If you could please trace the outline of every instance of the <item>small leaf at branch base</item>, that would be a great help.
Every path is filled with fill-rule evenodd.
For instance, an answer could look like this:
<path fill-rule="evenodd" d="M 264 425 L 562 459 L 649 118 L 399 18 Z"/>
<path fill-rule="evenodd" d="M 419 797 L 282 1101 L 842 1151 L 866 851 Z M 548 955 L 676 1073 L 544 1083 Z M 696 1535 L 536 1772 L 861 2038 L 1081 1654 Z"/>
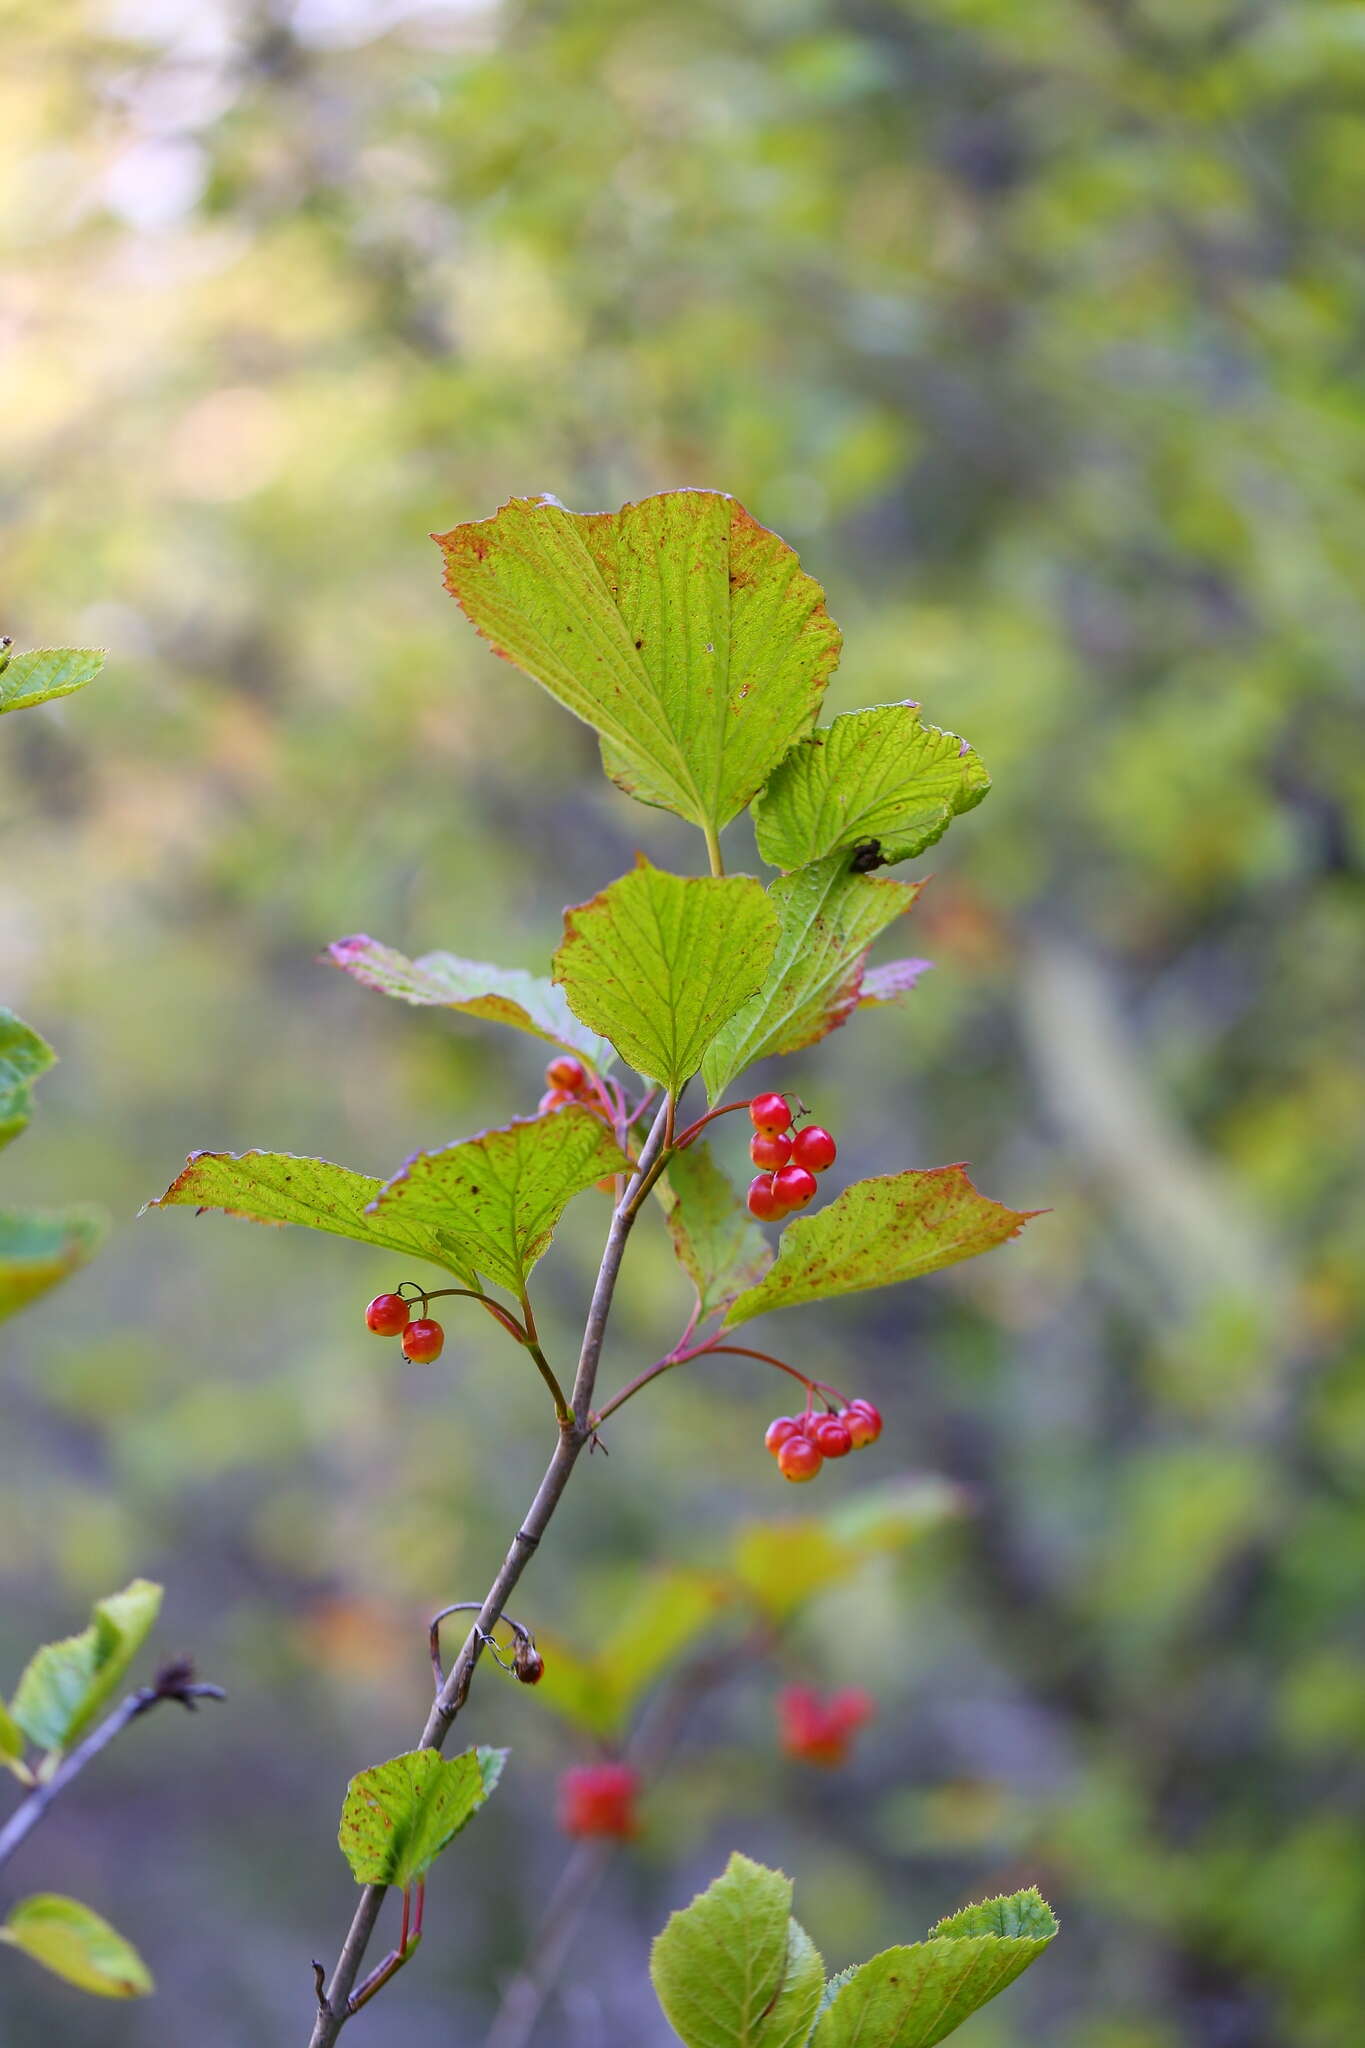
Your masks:
<path fill-rule="evenodd" d="M 66 649 L 38 649 L 12 655 L 0 668 L 0 714 L 36 706 L 55 698 L 72 694 L 94 680 L 104 665 L 105 656 L 102 650 Z"/>
<path fill-rule="evenodd" d="M 12 1771 L 25 1782 L 30 1782 L 30 1774 L 23 1762 L 26 1745 L 24 1734 L 4 1703 L 0 1700 L 0 1765 Z"/>
<path fill-rule="evenodd" d="M 943 835 L 953 818 L 983 801 L 991 781 L 977 754 L 956 735 L 922 723 L 918 705 L 883 704 L 842 716 L 806 737 L 782 761 L 754 806 L 758 851 L 769 864 L 789 871 L 876 839 L 882 861 L 888 865 L 918 855 Z"/>
<path fill-rule="evenodd" d="M 32 1083 L 54 1063 L 55 1055 L 51 1047 L 35 1032 L 7 1009 L 0 1007 L 0 1150 L 26 1127 L 32 1112 Z"/>
<path fill-rule="evenodd" d="M 0 1322 L 25 1307 L 90 1261 L 109 1227 L 103 1213 L 85 1204 L 58 1211 L 0 1211 Z"/>
<path fill-rule="evenodd" d="M 940 1923 L 924 1943 L 890 1949 L 844 1976 L 811 2035 L 811 2048 L 927 2048 L 933 2048 L 1012 1982 L 1044 1951 L 1058 1930 L 1054 1916 L 1035 1890 L 972 1907 Z"/>
<path fill-rule="evenodd" d="M 710 1100 L 714 1104 L 738 1075 L 761 1058 L 790 1052 L 815 1043 L 846 1021 L 860 1002 L 868 948 L 884 928 L 913 907 L 924 885 L 852 872 L 841 853 L 774 882 L 768 893 L 782 923 L 768 976 L 756 994 L 720 1032 L 703 1062 L 703 1073 Z"/>
<path fill-rule="evenodd" d="M 142 1211 L 176 1205 L 220 1210 L 229 1215 L 268 1224 L 295 1224 L 424 1260 L 444 1268 L 466 1285 L 474 1286 L 476 1276 L 467 1248 L 453 1231 L 416 1214 L 373 1214 L 370 1206 L 385 1187 L 383 1181 L 325 1161 L 290 1154 L 250 1152 L 241 1155 L 203 1152 L 194 1154 L 164 1195 L 147 1203 Z"/>
<path fill-rule="evenodd" d="M 413 959 L 361 934 L 331 943 L 326 957 L 363 985 L 413 1005 L 441 1007 L 515 1028 L 571 1052 L 601 1072 L 613 1063 L 613 1051 L 607 1042 L 580 1024 L 570 1010 L 562 991 L 548 980 L 526 972 L 467 960 L 440 950 Z"/>
<path fill-rule="evenodd" d="M 412 1751 L 358 1774 L 348 1785 L 339 1830 L 339 1843 L 357 1883 L 407 1887 L 419 1878 L 497 1787 L 508 1752 L 480 1747 L 446 1760 L 433 1750 Z"/>
<path fill-rule="evenodd" d="M 366 1213 L 381 1226 L 450 1232 L 471 1265 L 491 1280 L 519 1294 L 529 1272 L 551 1241 L 553 1231 L 570 1199 L 603 1177 L 629 1171 L 631 1164 L 601 1120 L 582 1105 L 572 1104 L 543 1117 L 521 1120 L 435 1152 L 415 1155 L 375 1196 Z"/>
<path fill-rule="evenodd" d="M 509 501 L 493 518 L 434 536 L 445 555 L 445 585 L 496 652 L 528 673 L 601 735 L 604 767 L 615 782 L 639 799 L 674 811 L 704 830 L 718 830 L 754 796 L 792 744 L 810 730 L 842 644 L 819 590 L 788 546 L 723 493 L 680 489 L 602 515 L 576 515 L 551 498 Z"/>
<path fill-rule="evenodd" d="M 806 2008 L 806 2029 L 817 2010 L 822 1965 L 811 1971 L 811 1945 L 790 1920 L 792 1885 L 786 1877 L 735 1853 L 723 1875 L 685 1909 L 674 1914 L 652 1946 L 651 1979 L 669 2023 L 688 2048 L 780 2048 L 805 2037 L 793 2031 L 794 2009 Z M 778 2032 L 769 2037 L 764 2028 L 781 2003 L 786 2005 Z"/>
<path fill-rule="evenodd" d="M 577 1017 L 608 1038 L 638 1073 L 674 1091 L 696 1072 L 718 1031 L 762 986 L 777 941 L 778 919 L 761 884 L 747 876 L 679 878 L 642 862 L 592 900 L 565 912 L 565 937 L 555 957 L 554 970 Z"/>
<path fill-rule="evenodd" d="M 724 1321 L 729 1328 L 775 1309 L 905 1281 L 938 1270 L 1009 1241 L 1036 1212 L 1016 1212 L 978 1193 L 961 1164 L 868 1179 L 844 1190 L 827 1208 L 789 1223 L 780 1240 L 778 1259 L 763 1280 L 734 1301 Z"/>
<path fill-rule="evenodd" d="M 672 1159 L 667 1172 L 664 1195 L 669 1229 L 675 1253 L 697 1291 L 698 1321 L 703 1321 L 761 1279 L 774 1259 L 771 1247 L 705 1144 L 698 1139 Z"/>
<path fill-rule="evenodd" d="M 26 1666 L 11 1704 L 13 1717 L 33 1744 L 50 1750 L 69 1748 L 108 1705 L 122 1685 L 133 1660 L 159 1615 L 163 1589 L 156 1583 L 137 1578 L 120 1592 L 94 1603 L 90 1625 L 78 1635 L 41 1647 Z"/>
<path fill-rule="evenodd" d="M 0 1941 L 12 1945 L 59 1977 L 90 1994 L 124 1999 L 148 1995 L 155 1989 L 153 1979 L 135 1949 L 103 1918 L 73 1899 L 54 1894 L 38 1894 L 16 1903 L 0 1929 Z"/>

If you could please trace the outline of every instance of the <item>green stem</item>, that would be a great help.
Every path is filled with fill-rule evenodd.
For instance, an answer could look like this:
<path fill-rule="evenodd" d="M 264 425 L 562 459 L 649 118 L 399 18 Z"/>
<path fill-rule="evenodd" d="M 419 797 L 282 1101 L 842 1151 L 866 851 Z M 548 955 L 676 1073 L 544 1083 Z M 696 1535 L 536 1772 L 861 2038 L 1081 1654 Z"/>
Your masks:
<path fill-rule="evenodd" d="M 709 821 L 702 826 L 706 845 L 711 874 L 716 877 L 722 877 L 725 873 L 724 863 L 718 833 L 715 827 Z"/>

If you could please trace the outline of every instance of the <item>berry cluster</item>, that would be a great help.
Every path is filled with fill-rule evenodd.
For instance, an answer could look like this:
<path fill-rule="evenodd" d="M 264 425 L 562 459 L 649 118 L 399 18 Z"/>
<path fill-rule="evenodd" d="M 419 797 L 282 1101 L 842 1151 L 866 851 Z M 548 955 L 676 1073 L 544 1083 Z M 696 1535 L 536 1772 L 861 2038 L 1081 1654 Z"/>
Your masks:
<path fill-rule="evenodd" d="M 755 1097 L 749 1105 L 755 1132 L 750 1145 L 751 1160 L 762 1169 L 751 1182 L 746 1198 L 749 1211 L 761 1221 L 776 1220 L 807 1205 L 816 1193 L 816 1176 L 833 1164 L 838 1152 L 834 1137 L 823 1127 L 812 1125 L 793 1133 L 791 1114 L 784 1096 L 769 1092 Z"/>
<path fill-rule="evenodd" d="M 845 1762 L 851 1738 L 872 1716 L 875 1704 L 870 1695 L 858 1687 L 845 1689 L 823 1697 L 812 1686 L 794 1685 L 785 1689 L 778 1698 L 778 1717 L 781 1746 L 788 1757 L 831 1769 Z"/>
<path fill-rule="evenodd" d="M 559 1055 L 550 1061 L 545 1071 L 547 1088 L 538 1105 L 538 1114 L 543 1115 L 575 1101 L 581 1101 L 592 1110 L 600 1110 L 590 1076 L 581 1062 L 569 1055 Z"/>
<path fill-rule="evenodd" d="M 637 1834 L 639 1825 L 635 1805 L 639 1789 L 639 1775 L 625 1763 L 604 1762 L 572 1768 L 564 1773 L 559 1784 L 558 1818 L 561 1829 L 572 1837 L 629 1840 Z"/>
<path fill-rule="evenodd" d="M 401 1294 L 387 1293 L 376 1297 L 369 1303 L 365 1313 L 366 1326 L 372 1333 L 382 1336 L 400 1336 L 403 1354 L 411 1362 L 425 1363 L 435 1361 L 444 1347 L 444 1328 L 438 1321 L 424 1316 L 412 1319 L 410 1302 Z"/>
<path fill-rule="evenodd" d="M 838 1459 L 875 1442 L 883 1430 L 882 1416 L 871 1402 L 857 1397 L 837 1412 L 818 1413 L 809 1409 L 801 1417 L 781 1416 L 772 1421 L 765 1434 L 765 1446 L 775 1457 L 782 1475 L 792 1482 L 805 1482 L 815 1477 L 826 1458 Z"/>

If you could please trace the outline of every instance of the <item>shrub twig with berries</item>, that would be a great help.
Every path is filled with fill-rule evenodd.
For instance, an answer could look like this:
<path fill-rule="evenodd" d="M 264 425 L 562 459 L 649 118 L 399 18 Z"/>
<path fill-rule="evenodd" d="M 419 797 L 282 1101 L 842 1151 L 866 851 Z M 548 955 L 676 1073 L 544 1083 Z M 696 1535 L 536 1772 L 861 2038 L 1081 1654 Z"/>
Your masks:
<path fill-rule="evenodd" d="M 407 1896 L 493 1788 L 498 1752 L 440 1757 L 479 1663 L 583 1453 L 631 1398 L 669 1371 L 716 1354 L 775 1367 L 805 1386 L 805 1410 L 774 1425 L 779 1469 L 796 1481 L 877 1437 L 881 1417 L 772 1354 L 733 1340 L 758 1315 L 929 1273 L 1011 1239 L 1028 1217 L 979 1194 L 962 1166 L 892 1169 L 810 1208 L 838 1152 L 833 1138 L 775 1091 L 733 1096 L 748 1068 L 814 1044 L 862 1010 L 902 1003 L 927 963 L 907 957 L 869 966 L 872 942 L 912 909 L 923 885 L 880 872 L 920 853 L 986 794 L 990 782 L 974 749 L 900 702 L 816 722 L 842 643 L 819 589 L 787 546 L 723 493 L 667 492 L 609 515 L 577 516 L 552 499 L 512 500 L 493 517 L 438 536 L 451 593 L 497 654 L 521 667 L 599 734 L 605 771 L 621 789 L 698 827 L 709 873 L 672 875 L 646 860 L 567 914 L 550 979 L 437 951 L 414 959 L 362 935 L 336 942 L 330 958 L 358 981 L 409 1004 L 447 1009 L 528 1032 L 554 1049 L 537 1114 L 410 1159 L 383 1178 L 284 1153 L 195 1154 L 159 1203 L 307 1225 L 438 1267 L 454 1286 L 405 1282 L 371 1303 L 366 1320 L 418 1363 L 438 1358 L 446 1336 L 428 1310 L 441 1295 L 477 1302 L 542 1375 L 554 1405 L 555 1434 L 547 1470 L 431 1707 L 416 1750 L 359 1776 L 348 1793 L 341 1842 L 363 1894 L 334 1970 L 319 1991 L 310 2048 L 329 2048 L 359 2005 L 411 1952 L 407 1938 L 363 1984 L 359 1973 L 388 1888 Z M 675 1348 L 599 1404 L 596 1389 L 616 1287 L 632 1231 L 651 1201 L 662 1208 L 676 1256 L 695 1286 L 695 1306 Z M 612 1190 L 612 1213 L 576 1359 L 561 1378 L 540 1345 L 530 1279 L 568 1202 L 598 1184 Z M 701 1133 L 723 1116 L 748 1108 L 757 1180 L 739 1197 Z M 725 872 L 722 831 L 750 805 L 770 881 Z M 683 1098 L 700 1081 L 710 1107 L 686 1123 Z M 760 1224 L 789 1218 L 775 1253 Z M 638 1092 L 613 1071 L 621 1064 L 640 1077 Z"/>

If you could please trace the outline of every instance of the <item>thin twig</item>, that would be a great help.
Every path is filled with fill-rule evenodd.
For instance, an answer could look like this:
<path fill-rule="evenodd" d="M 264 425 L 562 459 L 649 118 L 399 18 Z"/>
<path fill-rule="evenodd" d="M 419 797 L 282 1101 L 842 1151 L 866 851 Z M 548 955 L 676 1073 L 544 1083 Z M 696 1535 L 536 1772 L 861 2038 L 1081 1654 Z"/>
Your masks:
<path fill-rule="evenodd" d="M 669 1095 L 656 1114 L 625 1195 L 615 1210 L 587 1315 L 571 1399 L 572 1419 L 562 1430 L 536 1495 L 427 1718 L 418 1746 L 440 1751 L 467 1697 L 478 1657 L 550 1522 L 582 1448 L 593 1438 L 590 1418 L 594 1388 L 614 1292 L 629 1235 L 643 1203 L 666 1162 L 665 1140 L 675 1106 Z M 388 1888 L 371 1884 L 364 1889 L 327 1990 L 328 2008 L 317 2012 L 308 2048 L 331 2048 L 349 2016 L 348 2003 Z"/>
<path fill-rule="evenodd" d="M 224 1699 L 226 1694 L 219 1686 L 195 1682 L 189 1661 L 179 1660 L 166 1666 L 151 1685 L 129 1694 L 57 1767 L 50 1777 L 31 1790 L 0 1831 L 0 1866 L 4 1865 L 46 1814 L 52 1804 L 85 1767 L 137 1719 L 164 1700 L 176 1700 L 192 1711 L 200 1698 Z"/>

